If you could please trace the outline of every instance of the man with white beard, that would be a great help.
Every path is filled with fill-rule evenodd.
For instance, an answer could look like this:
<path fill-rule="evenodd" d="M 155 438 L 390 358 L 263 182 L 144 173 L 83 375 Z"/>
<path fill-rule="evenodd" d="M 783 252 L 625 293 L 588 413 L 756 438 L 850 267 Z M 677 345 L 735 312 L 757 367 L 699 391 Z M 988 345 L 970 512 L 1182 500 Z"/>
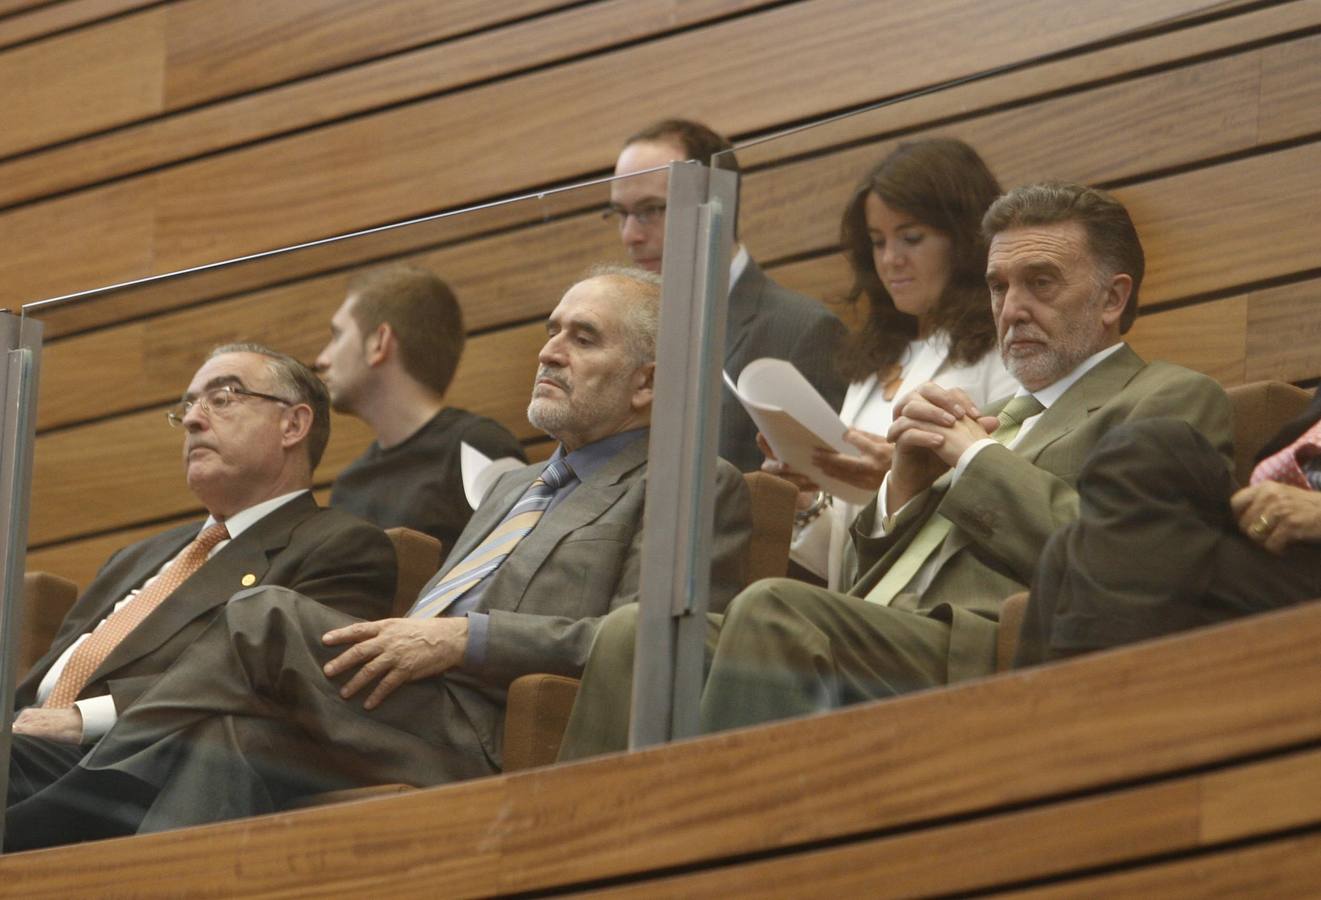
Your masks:
<path fill-rule="evenodd" d="M 560 442 L 550 461 L 505 474 L 493 485 L 442 567 L 404 618 L 364 621 L 325 608 L 291 591 L 259 589 L 237 595 L 189 649 L 187 665 L 167 670 L 117 724 L 69 776 L 9 811 L 5 845 L 11 850 L 190 825 L 276 810 L 309 793 L 391 781 L 427 786 L 499 772 L 506 688 L 519 675 L 541 672 L 579 675 L 600 617 L 637 599 L 660 290 L 658 276 L 634 269 L 604 268 L 572 286 L 549 317 L 528 413 L 530 421 Z M 743 584 L 750 527 L 750 499 L 742 475 L 722 461 L 718 467 L 710 603 L 720 611 Z"/>

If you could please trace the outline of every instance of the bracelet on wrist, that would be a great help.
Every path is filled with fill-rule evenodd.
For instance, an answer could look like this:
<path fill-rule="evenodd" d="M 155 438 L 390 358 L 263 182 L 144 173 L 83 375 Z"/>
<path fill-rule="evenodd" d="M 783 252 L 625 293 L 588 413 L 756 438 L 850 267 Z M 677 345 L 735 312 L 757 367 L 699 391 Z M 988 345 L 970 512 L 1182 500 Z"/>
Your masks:
<path fill-rule="evenodd" d="M 795 525 L 801 527 L 816 519 L 826 507 L 830 506 L 832 502 L 832 496 L 822 491 L 818 491 L 813 501 L 808 507 L 796 511 L 794 517 Z"/>

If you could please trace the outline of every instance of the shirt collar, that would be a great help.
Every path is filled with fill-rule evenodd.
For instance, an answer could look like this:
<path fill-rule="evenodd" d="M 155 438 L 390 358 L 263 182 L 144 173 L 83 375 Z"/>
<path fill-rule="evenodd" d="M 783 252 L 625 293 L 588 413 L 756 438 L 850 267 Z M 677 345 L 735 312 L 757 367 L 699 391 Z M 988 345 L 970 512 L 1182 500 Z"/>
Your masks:
<path fill-rule="evenodd" d="M 598 471 L 622 450 L 637 440 L 648 438 L 649 427 L 644 427 L 618 433 L 579 448 L 566 455 L 561 444 L 547 463 L 565 458 L 578 480 L 584 481 Z"/>
<path fill-rule="evenodd" d="M 1030 393 L 1041 403 L 1044 408 L 1049 409 L 1063 394 L 1086 374 L 1107 358 L 1120 350 L 1126 343 L 1121 341 L 1090 356 L 1067 375 L 1046 387 L 1034 392 L 1030 392 L 1021 387 L 1016 396 L 1022 396 Z"/>
<path fill-rule="evenodd" d="M 731 290 L 746 269 L 750 259 L 750 257 L 745 247 L 740 244 L 731 262 L 729 284 Z"/>
<path fill-rule="evenodd" d="M 241 533 L 278 508 L 300 495 L 308 492 L 307 488 L 287 493 L 251 506 L 229 517 L 225 521 L 226 528 L 230 539 L 237 538 Z M 207 527 L 218 522 L 213 515 L 208 517 L 202 528 Z"/>

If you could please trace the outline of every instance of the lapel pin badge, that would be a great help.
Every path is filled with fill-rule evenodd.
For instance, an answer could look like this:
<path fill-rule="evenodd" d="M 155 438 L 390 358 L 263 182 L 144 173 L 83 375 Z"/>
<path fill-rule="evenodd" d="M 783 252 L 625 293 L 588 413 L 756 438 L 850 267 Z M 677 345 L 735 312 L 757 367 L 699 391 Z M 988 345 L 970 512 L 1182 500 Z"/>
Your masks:
<path fill-rule="evenodd" d="M 245 587 L 252 587 L 256 582 L 256 575 L 249 573 L 243 576 L 240 583 Z"/>

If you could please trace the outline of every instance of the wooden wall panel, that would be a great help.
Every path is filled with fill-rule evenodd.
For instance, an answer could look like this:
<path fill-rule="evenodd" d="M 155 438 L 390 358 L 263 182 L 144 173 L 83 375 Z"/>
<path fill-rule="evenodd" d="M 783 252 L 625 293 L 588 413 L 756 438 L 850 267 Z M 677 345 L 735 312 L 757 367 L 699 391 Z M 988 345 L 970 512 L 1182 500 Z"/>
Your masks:
<path fill-rule="evenodd" d="M 1321 144 L 1310 144 L 1259 157 L 1249 158 L 1114 191 L 1129 208 L 1144 242 L 1148 264 L 1143 290 L 1148 303 L 1191 296 L 1221 287 L 1321 267 L 1321 246 L 1312 233 L 1321 203 L 1321 183 L 1313 176 L 1321 162 Z"/>
<path fill-rule="evenodd" d="M 632 0 L 605 0 L 586 6 L 575 6 L 546 16 L 365 63 L 361 65 L 191 109 L 49 149 L 41 157 L 0 161 L 0 207 L 255 141 L 306 128 L 335 119 L 426 96 L 623 43 L 648 38 L 669 28 L 691 27 L 709 19 L 768 5 L 774 0 L 654 0 L 641 6 Z"/>
<path fill-rule="evenodd" d="M 1263 99 L 1260 125 L 1262 142 L 1281 140 L 1321 129 L 1321 37 L 1315 36 L 1264 48 L 1262 54 L 1262 79 Z"/>
<path fill-rule="evenodd" d="M 76 197 L 61 198 L 35 207 L 19 209 L 0 217 L 0 281 L 12 284 L 0 306 L 9 307 L 55 295 L 67 284 L 98 285 L 113 284 L 151 269 L 153 256 L 152 183 L 121 183 L 96 191 L 96 203 L 89 205 Z"/>
<path fill-rule="evenodd" d="M 1218 301 L 1141 316 L 1126 337 L 1135 350 L 1146 359 L 1171 361 L 1204 373 L 1229 386 L 1257 379 L 1245 378 L 1245 359 L 1249 337 L 1248 313 L 1249 301 L 1246 297 L 1232 297 Z M 1321 313 L 1315 317 L 1321 325 Z"/>
<path fill-rule="evenodd" d="M 157 112 L 160 108 L 164 75 L 164 11 L 156 10 L 0 53 L 0 83 L 6 86 L 4 127 L 0 130 L 0 157 Z"/>
<path fill-rule="evenodd" d="M 42 5 L 23 14 L 0 19 L 0 49 L 19 43 L 88 24 L 118 14 L 154 4 L 159 0 L 65 0 L 52 4 Z M 4 4 L 0 2 L 0 15 L 5 15 Z"/>
<path fill-rule="evenodd" d="M 795 4 L 480 88 L 159 172 L 155 271 L 162 271 L 506 193 L 514 186 L 569 178 L 608 166 L 618 140 L 634 126 L 680 106 L 734 134 L 749 131 L 787 117 L 810 116 L 827 104 L 844 105 L 872 100 L 877 87 L 869 67 L 859 66 L 881 41 L 892 42 L 897 52 L 887 62 L 903 76 L 886 87 L 898 90 L 1032 54 L 1105 37 L 1122 29 L 1199 7 L 1195 0 L 1126 1 L 1073 18 L 1049 0 L 1021 0 L 1012 10 L 986 6 L 969 0 L 943 0 L 899 20 L 875 17 L 867 7 L 838 0 L 821 0 L 808 4 Z M 951 19 L 976 16 L 978 27 L 947 34 L 947 52 L 932 54 L 919 36 Z M 762 57 L 771 35 L 788 33 L 812 37 L 788 43 L 785 56 L 767 67 Z M 560 100 L 588 96 L 593 101 L 576 110 L 572 133 L 561 132 Z M 21 279 L 6 288 L 26 296 L 32 291 Z M 628 109 L 636 121 L 620 125 L 620 109 Z M 599 135 L 601 140 L 581 141 L 582 134 Z M 774 112 L 762 102 L 774 95 Z M 90 286 L 69 281 L 67 289 Z"/>
<path fill-rule="evenodd" d="M 1321 281 L 1311 280 L 1263 290 L 1248 296 L 1246 363 L 1245 380 L 1250 381 L 1271 379 L 1286 381 L 1301 381 L 1314 379 L 1321 375 Z"/>
<path fill-rule="evenodd" d="M 566 5 L 566 0 L 504 0 L 496 5 L 482 0 L 386 0 L 365 4 L 355 0 L 210 0 L 184 0 L 169 7 L 167 108 L 183 107 L 293 79 L 492 26 Z"/>
<path fill-rule="evenodd" d="M 1321 214 L 1321 189 L 1315 188 L 1311 167 L 1321 160 L 1321 147 L 1310 146 L 1144 183 L 1120 191 L 1134 212 L 1148 249 L 1149 273 L 1142 295 L 1146 305 L 1295 272 L 1319 263 L 1306 230 L 1294 229 L 1290 245 L 1261 223 L 1286 216 L 1297 223 Z M 46 376 L 53 393 L 40 412 L 43 427 L 164 400 L 191 371 L 198 347 L 243 337 L 259 338 L 310 360 L 324 339 L 320 325 L 343 297 L 343 275 L 296 283 L 248 297 L 99 333 L 52 348 Z M 484 328 L 540 316 L 552 307 L 563 287 L 589 263 L 619 254 L 613 234 L 593 213 L 423 255 L 419 260 L 452 280 L 470 312 L 470 328 Z M 798 252 L 821 249 L 813 242 L 830 240 L 822 198 L 839 210 L 853 183 L 839 172 L 864 151 L 855 150 L 749 176 L 747 233 L 751 250 L 764 259 L 767 244 Z M 1189 76 L 1205 103 L 1234 92 L 1240 71 L 1255 71 L 1256 60 L 1251 56 L 1220 61 Z M 109 403 L 86 392 L 86 386 L 98 384 L 108 370 L 121 371 L 128 389 Z M 1242 217 L 1229 218 L 1205 207 L 1202 197 L 1243 195 Z M 1132 93 L 1156 91 L 1184 102 L 1193 99 L 1176 91 L 1177 84 L 1143 82 Z M 1213 281 L 1203 262 L 1209 245 L 1217 248 L 1219 281 Z M 1249 79 L 1247 110 L 1256 96 L 1255 80 Z M 1086 117 L 1080 113 L 1059 123 L 1065 129 Z M 1164 275 L 1168 273 L 1195 273 L 1200 280 Z M 153 375 L 145 370 L 161 346 Z M 123 369 L 129 356 L 139 361 Z M 995 152 L 1011 156 L 1002 144 Z M 1242 379 L 1241 361 L 1234 381 Z"/>

